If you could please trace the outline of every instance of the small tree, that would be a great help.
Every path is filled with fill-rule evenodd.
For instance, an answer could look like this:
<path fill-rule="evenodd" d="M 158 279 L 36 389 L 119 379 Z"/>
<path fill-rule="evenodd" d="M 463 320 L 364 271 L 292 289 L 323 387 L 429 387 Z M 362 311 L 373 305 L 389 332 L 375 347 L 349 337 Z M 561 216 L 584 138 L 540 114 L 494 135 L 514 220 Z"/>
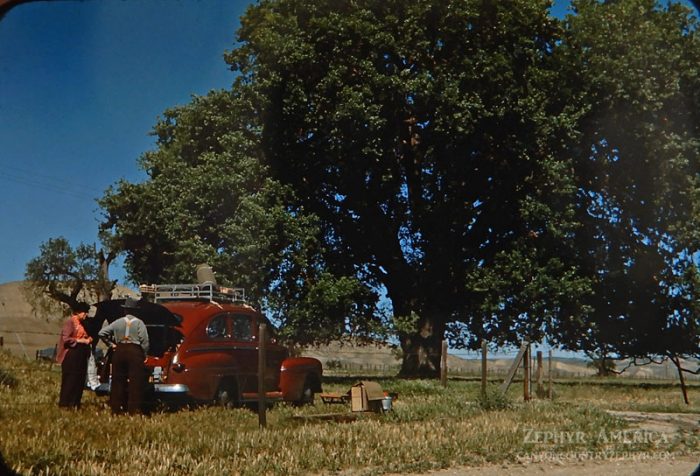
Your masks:
<path fill-rule="evenodd" d="M 617 374 L 616 369 L 615 362 L 605 351 L 601 351 L 597 352 L 584 352 L 589 357 L 590 361 L 587 366 L 596 370 L 596 376 L 601 377 L 609 377 Z"/>
<path fill-rule="evenodd" d="M 50 239 L 40 245 L 40 255 L 27 262 L 25 274 L 26 281 L 25 294 L 35 312 L 43 314 L 56 312 L 58 303 L 63 304 L 72 310 L 81 302 L 99 301 L 108 298 L 116 285 L 116 281 L 109 280 L 109 265 L 117 255 L 114 251 L 98 250 L 95 244 L 88 245 L 83 243 L 73 248 L 64 236 Z"/>

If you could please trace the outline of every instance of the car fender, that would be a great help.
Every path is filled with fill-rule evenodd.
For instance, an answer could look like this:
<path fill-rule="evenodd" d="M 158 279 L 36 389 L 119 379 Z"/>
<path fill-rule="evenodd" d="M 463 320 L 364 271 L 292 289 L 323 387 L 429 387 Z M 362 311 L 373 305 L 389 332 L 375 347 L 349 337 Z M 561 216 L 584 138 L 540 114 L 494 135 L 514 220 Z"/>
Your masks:
<path fill-rule="evenodd" d="M 292 357 L 284 360 L 281 365 L 280 380 L 280 390 L 285 401 L 297 401 L 301 398 L 304 386 L 308 378 L 314 392 L 321 392 L 322 365 L 320 361 L 314 358 L 304 357 Z"/>
<path fill-rule="evenodd" d="M 214 399 L 221 383 L 224 380 L 233 380 L 239 390 L 241 373 L 238 363 L 231 355 L 228 349 L 214 346 L 198 345 L 179 350 L 177 360 L 173 359 L 169 371 L 168 383 L 181 383 L 188 386 L 190 396 L 199 401 L 210 401 Z M 181 371 L 175 370 L 175 365 L 180 365 Z"/>

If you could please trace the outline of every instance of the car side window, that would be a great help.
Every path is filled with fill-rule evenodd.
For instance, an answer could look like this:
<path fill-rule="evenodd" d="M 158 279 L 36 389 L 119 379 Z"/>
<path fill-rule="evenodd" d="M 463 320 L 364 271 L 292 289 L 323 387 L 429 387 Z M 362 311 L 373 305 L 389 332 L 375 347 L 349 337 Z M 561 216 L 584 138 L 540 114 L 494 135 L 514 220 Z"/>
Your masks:
<path fill-rule="evenodd" d="M 206 333 L 209 338 L 214 339 L 222 339 L 227 337 L 226 320 L 226 315 L 218 315 L 211 320 L 206 329 Z"/>
<path fill-rule="evenodd" d="M 275 327 L 262 316 L 255 316 L 251 318 L 252 322 L 252 329 L 253 335 L 252 340 L 257 340 L 259 337 L 259 326 L 265 323 L 266 327 L 265 339 L 266 343 L 277 344 L 277 339 L 275 335 L 276 331 Z"/>
<path fill-rule="evenodd" d="M 232 316 L 232 329 L 233 339 L 237 341 L 247 342 L 252 341 L 251 316 L 247 315 L 241 314 L 236 314 Z"/>

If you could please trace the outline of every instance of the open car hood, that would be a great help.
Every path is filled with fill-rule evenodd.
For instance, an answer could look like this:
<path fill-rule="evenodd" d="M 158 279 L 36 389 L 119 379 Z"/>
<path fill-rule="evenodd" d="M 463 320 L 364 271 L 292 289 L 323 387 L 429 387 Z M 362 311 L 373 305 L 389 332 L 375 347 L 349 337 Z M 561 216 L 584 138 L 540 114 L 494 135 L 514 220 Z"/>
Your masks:
<path fill-rule="evenodd" d="M 150 342 L 148 356 L 160 357 L 167 351 L 175 348 L 182 339 L 182 335 L 178 327 L 181 322 L 181 317 L 173 313 L 163 306 L 141 299 L 138 303 L 138 307 L 134 309 L 129 309 L 128 313 L 139 318 L 146 324 Z M 96 339 L 104 321 L 111 323 L 123 316 L 125 311 L 122 307 L 126 299 L 105 300 L 97 304 L 95 316 L 84 321 L 84 326 L 89 335 Z"/>

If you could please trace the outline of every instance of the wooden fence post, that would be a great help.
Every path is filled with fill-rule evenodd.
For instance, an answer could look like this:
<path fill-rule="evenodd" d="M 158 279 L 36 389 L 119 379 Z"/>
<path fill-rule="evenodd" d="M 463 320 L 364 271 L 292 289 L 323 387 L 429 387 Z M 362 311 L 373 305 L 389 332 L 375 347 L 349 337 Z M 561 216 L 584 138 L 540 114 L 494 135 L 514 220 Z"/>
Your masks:
<path fill-rule="evenodd" d="M 447 387 L 447 341 L 443 339 L 441 350 L 441 382 L 443 387 Z"/>
<path fill-rule="evenodd" d="M 266 427 L 266 411 L 267 407 L 265 395 L 265 385 L 266 355 L 265 349 L 266 343 L 266 324 L 259 324 L 258 343 L 258 408 L 259 426 L 263 428 Z"/>
<path fill-rule="evenodd" d="M 16 332 L 14 333 L 26 359 L 28 360 L 29 358 L 29 354 L 28 356 L 27 351 L 19 334 L 19 333 Z"/>
<path fill-rule="evenodd" d="M 550 348 L 548 355 L 548 390 L 547 394 L 549 399 L 553 399 L 552 384 L 552 351 Z"/>
<path fill-rule="evenodd" d="M 527 349 L 529 345 L 529 341 L 523 341 L 518 353 L 509 370 L 504 381 L 503 382 L 500 387 L 500 391 L 501 395 L 505 395 L 512 381 L 519 366 L 521 361 L 523 361 Z"/>
<path fill-rule="evenodd" d="M 545 396 L 544 391 L 542 379 L 543 379 L 543 356 L 542 351 L 537 351 L 536 354 L 537 363 L 536 378 L 537 385 L 536 390 L 536 394 L 538 398 L 542 398 Z"/>
<path fill-rule="evenodd" d="M 523 362 L 524 362 L 523 369 L 524 378 L 523 379 L 523 393 L 524 401 L 530 401 L 530 345 L 528 344 L 526 348 L 524 357 Z"/>
<path fill-rule="evenodd" d="M 486 397 L 487 379 L 487 342 L 484 338 L 481 345 L 482 361 L 481 371 L 482 369 L 481 390 L 482 397 Z"/>

